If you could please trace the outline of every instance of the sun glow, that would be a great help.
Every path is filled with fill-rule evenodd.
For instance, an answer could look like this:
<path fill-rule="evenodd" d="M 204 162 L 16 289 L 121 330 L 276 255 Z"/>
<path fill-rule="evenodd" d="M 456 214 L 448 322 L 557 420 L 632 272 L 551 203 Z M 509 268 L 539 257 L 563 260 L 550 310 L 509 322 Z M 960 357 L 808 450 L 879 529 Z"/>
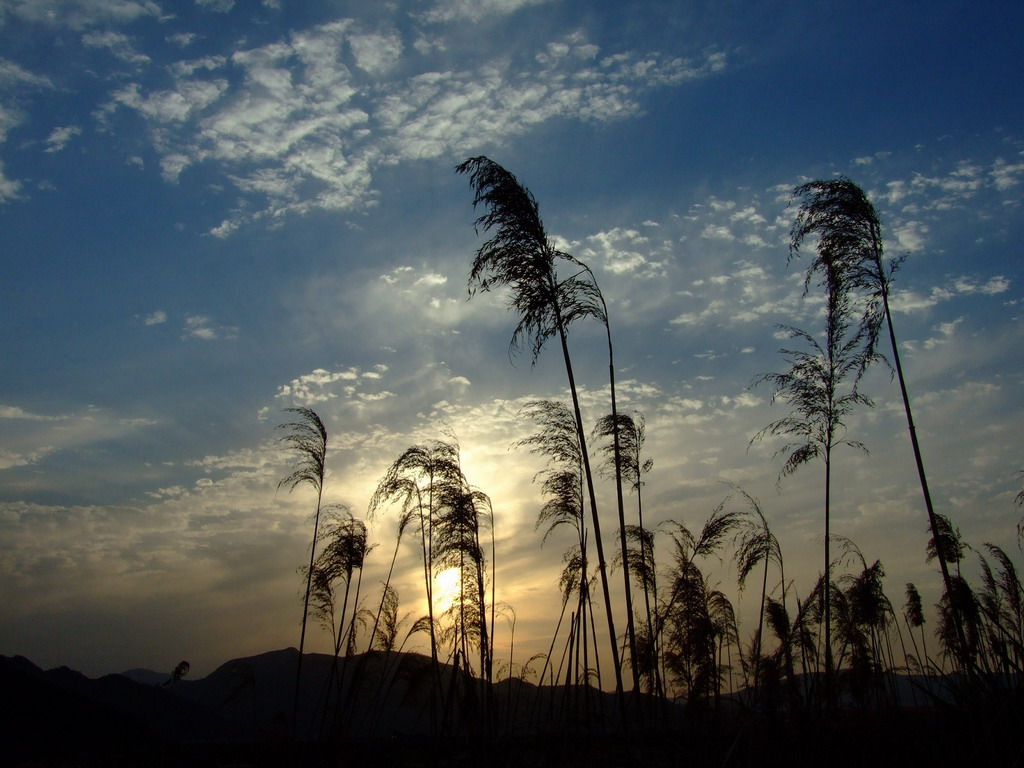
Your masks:
<path fill-rule="evenodd" d="M 457 599 L 459 590 L 459 570 L 455 568 L 450 568 L 436 574 L 434 578 L 433 595 L 435 616 L 443 613 L 449 609 Z"/>

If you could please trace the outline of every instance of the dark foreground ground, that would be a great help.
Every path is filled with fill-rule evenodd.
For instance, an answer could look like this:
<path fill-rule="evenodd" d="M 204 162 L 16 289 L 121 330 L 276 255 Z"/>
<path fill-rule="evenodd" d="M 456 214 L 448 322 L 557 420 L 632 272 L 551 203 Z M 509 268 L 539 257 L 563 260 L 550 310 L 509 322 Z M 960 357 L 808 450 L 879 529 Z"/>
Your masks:
<path fill-rule="evenodd" d="M 998 700 L 982 697 L 969 704 L 919 701 L 915 706 L 856 709 L 794 717 L 774 717 L 737 708 L 698 712 L 684 706 L 666 705 L 655 720 L 651 703 L 638 702 L 623 729 L 613 697 L 590 690 L 588 717 L 568 719 L 557 716 L 565 701 L 554 697 L 561 689 L 496 686 L 495 707 L 513 715 L 490 724 L 491 737 L 481 738 L 480 699 L 467 687 L 460 713 L 442 726 L 447 737 L 430 737 L 430 708 L 410 684 L 392 709 L 380 702 L 375 685 L 353 691 L 354 706 L 344 711 L 349 724 L 342 737 L 330 737 L 328 727 L 320 743 L 292 744 L 285 710 L 291 711 L 295 654 L 292 649 L 231 662 L 201 681 L 175 686 L 113 674 L 94 680 L 66 668 L 43 671 L 25 659 L 0 657 L 0 766 L 51 767 L 215 766 L 225 768 L 361 766 L 583 767 L 628 766 L 655 768 L 662 766 L 789 768 L 871 768 L 889 766 L 980 768 L 1024 765 L 1024 696 L 1019 685 L 1011 685 Z M 307 734 L 314 733 L 316 706 L 308 705 Z M 310 683 L 311 702 L 324 688 L 313 678 Z M 423 662 L 409 659 L 417 669 Z"/>
<path fill-rule="evenodd" d="M 953 766 L 971 768 L 1024 765 L 1024 723 L 1006 723 L 997 730 L 984 723 L 971 723 L 949 714 L 929 713 L 877 712 L 866 715 L 841 714 L 825 720 L 794 724 L 761 721 L 688 723 L 684 728 L 668 732 L 597 734 L 552 734 L 484 740 L 460 736 L 436 741 L 423 737 L 401 737 L 365 741 L 354 738 L 330 745 L 294 745 L 286 743 L 171 743 L 157 737 L 150 741 L 140 735 L 99 739 L 74 727 L 30 744 L 23 739 L 5 740 L 10 766 L 91 767 L 184 766 L 236 768 L 282 766 L 468 766 L 550 766 L 558 768 L 620 766 L 655 768 L 662 766 L 723 766 L 771 768 L 898 766 Z"/>

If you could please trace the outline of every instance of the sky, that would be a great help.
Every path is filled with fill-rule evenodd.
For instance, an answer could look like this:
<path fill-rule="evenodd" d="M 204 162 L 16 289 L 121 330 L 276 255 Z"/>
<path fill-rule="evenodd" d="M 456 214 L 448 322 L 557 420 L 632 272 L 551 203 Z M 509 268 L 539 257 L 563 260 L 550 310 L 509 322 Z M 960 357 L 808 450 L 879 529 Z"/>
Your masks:
<path fill-rule="evenodd" d="M 516 321 L 502 293 L 467 295 L 467 278 L 477 246 L 471 188 L 454 165 L 482 153 L 504 166 L 534 193 L 551 239 L 592 267 L 609 304 L 620 408 L 644 414 L 652 468 L 644 487 L 645 523 L 700 525 L 736 483 L 759 501 L 783 548 L 789 578 L 806 595 L 821 567 L 823 468 L 815 463 L 780 481 L 779 440 L 749 441 L 788 409 L 754 378 L 783 368 L 781 324 L 818 331 L 822 301 L 815 288 L 803 296 L 804 258 L 787 264 L 791 190 L 803 181 L 845 175 L 865 189 L 880 213 L 888 256 L 907 255 L 894 285 L 894 320 L 935 505 L 975 546 L 994 541 L 1021 563 L 1014 498 L 1022 487 L 1024 234 L 1024 97 L 1020 72 L 1024 5 L 1013 2 L 702 2 L 531 0 L 417 0 L 289 3 L 273 0 L 0 0 L 0 653 L 99 675 L 139 666 L 168 671 L 185 658 L 198 678 L 229 659 L 297 645 L 314 498 L 309 488 L 277 489 L 294 459 L 279 443 L 287 406 L 313 407 L 330 430 L 325 498 L 365 518 L 371 493 L 389 465 L 407 446 L 455 434 L 468 481 L 491 496 L 495 512 L 497 595 L 509 607 L 497 624 L 497 656 L 507 658 L 514 614 L 516 656 L 546 651 L 558 611 L 557 579 L 571 536 L 556 532 L 541 547 L 539 458 L 509 447 L 533 431 L 518 411 L 531 400 L 568 397 L 558 348 L 545 349 L 535 364 L 507 348 Z M 847 433 L 871 452 L 840 451 L 834 462 L 832 528 L 885 566 L 887 591 L 897 606 L 909 580 L 934 604 L 941 579 L 925 559 L 926 521 L 897 384 L 880 365 L 860 385 L 875 405 L 850 414 Z M 569 337 L 588 424 L 607 412 L 607 362 L 600 328 L 579 325 Z M 394 545 L 396 520 L 386 512 L 371 522 L 364 594 L 377 595 Z M 403 544 L 396 581 L 404 612 L 424 613 L 416 550 Z M 598 489 L 606 539 L 614 535 L 614 493 L 604 481 Z M 735 569 L 726 561 L 706 564 L 714 580 L 735 597 Z M 744 637 L 755 628 L 749 592 L 738 599 Z M 315 629 L 306 648 L 326 651 L 330 639 Z"/>

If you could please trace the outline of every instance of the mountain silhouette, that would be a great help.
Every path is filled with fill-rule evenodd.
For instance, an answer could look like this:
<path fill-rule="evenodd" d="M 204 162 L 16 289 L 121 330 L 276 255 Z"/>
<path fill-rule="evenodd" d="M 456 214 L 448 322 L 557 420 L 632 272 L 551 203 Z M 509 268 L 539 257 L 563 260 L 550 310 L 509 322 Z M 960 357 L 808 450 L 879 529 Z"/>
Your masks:
<path fill-rule="evenodd" d="M 116 747 L 133 748 L 145 745 L 241 743 L 281 744 L 289 741 L 298 650 L 290 648 L 227 661 L 204 679 L 173 681 L 169 674 L 139 668 L 92 679 L 65 666 L 45 671 L 23 657 L 0 657 L 0 687 L 5 693 L 0 737 L 22 754 L 59 753 L 89 745 L 101 750 Z M 430 659 L 420 654 L 371 652 L 337 660 L 336 675 L 332 675 L 333 655 L 305 654 L 295 734 L 299 741 L 313 742 L 328 734 L 364 739 L 424 736 L 432 732 L 440 715 L 430 707 L 433 682 Z M 502 729 L 532 729 L 531 722 L 545 723 L 543 712 L 555 711 L 565 688 L 540 688 L 513 678 L 494 685 L 494 699 L 501 712 Z M 469 727 L 478 715 L 483 697 L 481 683 L 449 665 L 439 665 L 439 674 L 449 698 L 447 729 Z M 613 695 L 588 688 L 592 712 L 613 712 Z M 344 695 L 337 695 L 340 678 Z"/>
<path fill-rule="evenodd" d="M 349 758 L 385 759 L 385 764 L 423 764 L 424 755 L 445 755 L 452 765 L 518 765 L 526 763 L 593 766 L 621 764 L 625 760 L 653 766 L 675 764 L 679 738 L 689 741 L 693 766 L 717 765 L 736 748 L 763 768 L 782 764 L 770 745 L 788 744 L 790 754 L 813 755 L 807 741 L 843 748 L 837 766 L 852 765 L 863 751 L 898 754 L 931 742 L 934 755 L 960 754 L 961 717 L 925 689 L 920 679 L 897 676 L 901 708 L 862 709 L 851 705 L 842 718 L 810 728 L 800 719 L 756 718 L 734 697 L 724 697 L 715 717 L 706 708 L 628 696 L 629 728 L 620 729 L 621 710 L 615 696 L 592 688 L 535 685 L 512 677 L 495 684 L 490 694 L 481 682 L 449 664 L 433 668 L 429 658 L 420 654 L 373 652 L 340 659 L 324 654 L 305 655 L 294 743 L 291 720 L 298 651 L 292 647 L 226 662 L 203 679 L 174 681 L 169 674 L 140 668 L 92 679 L 65 666 L 45 671 L 23 657 L 0 657 L 0 736 L 11 765 L 231 765 L 277 765 L 300 761 L 329 764 L 342 740 Z M 482 744 L 504 745 L 481 764 L 477 758 Z M 442 684 L 444 705 L 431 696 Z M 584 752 L 575 736 L 586 735 Z M 806 764 L 799 761 L 786 763 L 787 768 Z"/>

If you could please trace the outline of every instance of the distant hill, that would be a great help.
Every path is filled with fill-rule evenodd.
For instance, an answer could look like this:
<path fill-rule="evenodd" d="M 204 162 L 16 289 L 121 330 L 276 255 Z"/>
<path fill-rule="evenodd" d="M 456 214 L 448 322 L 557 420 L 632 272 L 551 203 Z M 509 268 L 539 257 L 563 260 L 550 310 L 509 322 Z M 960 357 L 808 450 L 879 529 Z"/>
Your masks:
<path fill-rule="evenodd" d="M 297 725 L 299 740 L 315 741 L 337 725 L 346 736 L 369 739 L 427 735 L 442 727 L 453 732 L 473 727 L 482 710 L 483 685 L 449 665 L 438 665 L 436 683 L 430 659 L 418 653 L 384 653 L 376 651 L 338 660 L 334 677 L 330 672 L 335 659 L 327 654 L 307 654 L 303 664 Z M 229 661 L 201 680 L 181 680 L 169 687 L 179 698 L 194 703 L 243 728 L 251 739 L 276 741 L 286 737 L 293 705 L 297 650 L 291 648 Z M 534 710 L 543 698 L 549 710 L 564 693 L 564 687 L 552 690 L 517 680 L 506 680 L 494 685 L 495 708 L 501 711 L 504 729 L 533 731 L 532 718 L 541 724 L 546 718 Z M 594 711 L 612 712 L 614 696 L 590 688 L 588 694 Z M 430 695 L 438 683 L 450 704 L 441 712 Z M 339 683 L 345 695 L 338 697 Z"/>
<path fill-rule="evenodd" d="M 171 674 L 163 672 L 158 672 L 148 669 L 136 668 L 120 673 L 123 676 L 140 684 L 152 686 L 163 686 L 171 683 L 172 678 Z"/>
<path fill-rule="evenodd" d="M 29 750 L 41 743 L 55 749 L 84 740 L 107 744 L 260 742 L 279 743 L 289 740 L 298 650 L 290 648 L 228 661 L 203 679 L 171 681 L 168 674 L 138 668 L 93 680 L 65 667 L 44 671 L 25 658 L 0 657 L 0 686 L 11 711 L 0 725 L 0 738 Z M 303 666 L 296 731 L 299 741 L 314 741 L 335 728 L 348 737 L 366 739 L 424 736 L 441 729 L 452 734 L 475 729 L 485 708 L 483 684 L 449 665 L 440 665 L 435 673 L 428 657 L 413 653 L 372 653 L 340 659 L 332 676 L 333 656 L 307 653 Z M 591 715 L 614 713 L 614 696 L 592 689 L 541 688 L 514 678 L 495 684 L 492 695 L 497 729 L 504 731 L 544 730 L 577 709 L 571 702 L 585 700 Z M 439 684 L 449 704 L 442 708 L 430 696 Z M 338 696 L 339 683 L 345 694 Z"/>
<path fill-rule="evenodd" d="M 121 675 L 109 675 L 93 680 L 66 667 L 44 671 L 24 657 L 0 657 L 0 687 L 4 709 L 0 717 L 0 737 L 5 749 L 17 754 L 65 754 L 70 751 L 92 750 L 106 752 L 113 748 L 140 748 L 163 744 L 237 739 L 244 736 L 236 725 L 204 707 L 201 703 L 184 701 L 166 689 L 141 684 Z"/>
<path fill-rule="evenodd" d="M 147 755 L 162 754 L 161 765 L 192 765 L 199 754 L 204 765 L 277 765 L 282 757 L 294 758 L 297 750 L 316 755 L 312 747 L 292 747 L 290 727 L 298 651 L 290 648 L 228 661 L 203 679 L 171 681 L 171 675 L 140 669 L 93 679 L 65 667 L 44 671 L 23 657 L 0 657 L 0 737 L 4 753 L 16 756 L 15 765 L 60 765 L 70 756 L 83 765 L 150 765 Z M 566 734 L 581 733 L 615 746 L 622 710 L 615 696 L 592 688 L 540 687 L 518 679 L 504 679 L 490 689 L 449 665 L 434 666 L 421 654 L 371 652 L 337 662 L 329 655 L 309 654 L 304 659 L 296 733 L 301 745 L 344 738 L 348 749 L 372 759 L 383 749 L 399 764 L 417 764 L 423 744 L 437 750 L 471 743 L 486 731 L 509 750 L 502 765 L 519 765 L 514 755 L 537 757 L 564 768 L 578 763 L 549 759 L 574 743 Z M 627 712 L 634 735 L 632 754 L 648 749 L 661 756 L 672 755 L 679 738 L 698 744 L 710 737 L 709 725 L 751 741 L 750 750 L 775 738 L 765 727 L 785 720 L 740 718 L 744 708 L 725 695 L 717 706 L 724 717 L 708 719 L 708 707 L 686 709 L 683 702 L 655 702 L 645 697 L 627 700 Z M 933 707 L 937 700 L 922 693 L 922 680 L 899 676 L 892 683 L 905 697 L 903 715 L 892 709 L 848 710 L 846 717 L 828 727 L 860 746 L 862 733 L 911 727 L 932 735 L 944 715 Z M 825 739 L 828 734 L 807 733 L 795 719 L 782 727 L 783 736 L 796 744 L 809 737 Z M 617 764 L 596 746 L 587 753 L 588 765 Z M 711 764 L 720 765 L 719 741 L 704 743 Z M 430 694 L 442 689 L 444 704 Z M 460 765 L 473 763 L 471 750 Z M 112 761 L 110 754 L 131 756 Z M 492 712 L 487 729 L 482 718 Z M 942 725 L 939 734 L 954 733 Z"/>

